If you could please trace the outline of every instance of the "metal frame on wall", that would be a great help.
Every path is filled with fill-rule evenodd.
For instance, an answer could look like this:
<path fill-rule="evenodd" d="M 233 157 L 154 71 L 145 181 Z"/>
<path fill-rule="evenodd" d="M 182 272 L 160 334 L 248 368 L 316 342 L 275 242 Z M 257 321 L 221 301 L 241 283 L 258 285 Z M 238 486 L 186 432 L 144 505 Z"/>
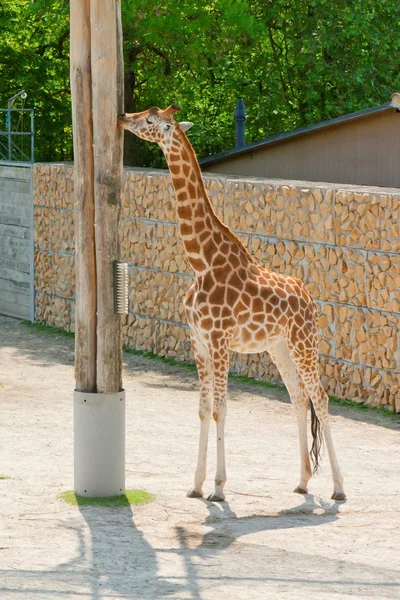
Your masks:
<path fill-rule="evenodd" d="M 16 109 L 8 108 L 6 109 L 0 109 L 0 160 L 4 162 L 20 162 L 34 163 L 34 109 Z M 16 125 L 13 119 L 14 115 L 17 116 Z M 25 149 L 25 142 L 26 138 L 29 141 Z M 24 131 L 25 124 L 27 123 L 29 127 Z M 29 116 L 28 121 L 24 119 L 25 115 Z"/>

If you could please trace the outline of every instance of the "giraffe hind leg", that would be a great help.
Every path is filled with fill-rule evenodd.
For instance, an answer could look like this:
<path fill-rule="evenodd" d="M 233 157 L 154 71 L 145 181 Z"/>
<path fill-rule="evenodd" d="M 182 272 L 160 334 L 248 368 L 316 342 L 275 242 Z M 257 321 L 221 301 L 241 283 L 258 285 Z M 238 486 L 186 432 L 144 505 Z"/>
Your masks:
<path fill-rule="evenodd" d="M 300 375 L 307 393 L 312 403 L 315 414 L 313 418 L 316 428 L 319 422 L 322 433 L 328 452 L 330 463 L 334 488 L 332 499 L 345 501 L 346 497 L 343 486 L 343 481 L 333 444 L 330 428 L 328 412 L 328 404 L 329 400 L 327 395 L 321 384 L 318 368 L 318 354 L 316 350 L 310 351 L 310 355 L 303 357 L 293 350 L 291 352 L 293 360 L 296 364 Z M 314 436 L 316 454 L 315 458 L 318 459 L 320 443 L 316 439 L 317 435 Z M 316 467 L 319 464 L 317 459 Z"/>
<path fill-rule="evenodd" d="M 302 494 L 307 493 L 309 480 L 312 474 L 309 454 L 308 450 L 307 429 L 307 414 L 309 399 L 295 364 L 290 356 L 286 342 L 281 342 L 269 351 L 271 357 L 279 371 L 287 389 L 296 412 L 298 428 L 300 451 L 300 481 L 294 492 Z"/>
<path fill-rule="evenodd" d="M 320 382 L 319 385 L 317 395 L 317 400 L 313 400 L 313 396 L 311 399 L 313 403 L 316 415 L 321 424 L 321 428 L 326 446 L 328 451 L 334 487 L 332 499 L 340 501 L 345 500 L 346 498 L 343 485 L 343 477 L 341 474 L 334 447 L 330 427 L 328 413 L 328 398 Z M 318 397 L 320 400 L 318 403 Z"/>

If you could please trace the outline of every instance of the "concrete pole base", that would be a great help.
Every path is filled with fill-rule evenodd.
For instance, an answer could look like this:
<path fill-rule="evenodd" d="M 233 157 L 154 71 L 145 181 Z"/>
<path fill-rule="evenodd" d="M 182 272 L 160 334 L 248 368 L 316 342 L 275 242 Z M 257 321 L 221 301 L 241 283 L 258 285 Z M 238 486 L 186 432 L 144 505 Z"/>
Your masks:
<path fill-rule="evenodd" d="M 109 497 L 123 494 L 125 490 L 125 390 L 114 394 L 102 394 L 74 391 L 74 491 L 79 495 L 89 497 Z"/>

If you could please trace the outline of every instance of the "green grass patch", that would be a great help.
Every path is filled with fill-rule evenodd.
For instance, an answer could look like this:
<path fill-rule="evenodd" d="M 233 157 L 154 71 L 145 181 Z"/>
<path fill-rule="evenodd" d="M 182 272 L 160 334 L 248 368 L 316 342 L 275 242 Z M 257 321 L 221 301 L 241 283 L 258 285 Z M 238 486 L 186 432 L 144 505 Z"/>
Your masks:
<path fill-rule="evenodd" d="M 330 401 L 340 406 L 345 407 L 357 409 L 361 411 L 370 413 L 371 415 L 376 414 L 374 415 L 380 414 L 379 415 L 396 423 L 400 425 L 400 415 L 392 411 L 377 407 L 372 407 L 367 405 L 363 403 L 358 403 L 351 400 L 343 399 L 338 398 L 334 396 L 329 396 Z"/>
<path fill-rule="evenodd" d="M 132 349 L 124 347 L 124 352 L 133 355 L 139 356 L 153 360 L 159 361 L 165 364 L 172 366 L 183 367 L 181 368 L 187 369 L 193 372 L 197 372 L 196 365 L 192 362 L 182 361 L 158 355 L 151 352 Z M 258 380 L 243 375 L 229 374 L 229 379 L 236 382 L 267 388 L 275 388 L 279 386 L 274 383 L 266 381 Z"/>
<path fill-rule="evenodd" d="M 334 396 L 328 396 L 331 401 L 341 406 L 358 409 L 364 411 L 368 411 L 372 414 L 378 414 L 399 424 L 400 424 L 400 415 L 388 410 L 368 406 L 362 403 L 358 403 L 350 400 L 340 399 Z M 196 364 L 189 362 L 183 362 L 170 358 L 163 357 L 150 352 L 142 351 L 128 348 L 124 348 L 124 351 L 130 354 L 163 362 L 165 364 L 181 367 L 196 372 Z M 254 379 L 244 375 L 238 375 L 229 373 L 229 379 L 234 382 L 245 384 L 251 386 L 264 388 L 284 388 L 283 384 L 279 384 L 267 381 Z"/>
<path fill-rule="evenodd" d="M 243 375 L 229 374 L 229 379 L 235 382 L 249 385 L 258 387 L 269 388 L 274 388 L 283 387 L 283 385 L 279 385 L 275 383 L 267 381 L 252 378 Z"/>
<path fill-rule="evenodd" d="M 178 366 L 189 370 L 196 373 L 196 365 L 192 362 L 185 361 L 181 361 L 152 353 L 153 352 L 144 351 L 128 348 L 124 346 L 123 350 L 128 354 L 139 356 L 146 358 L 151 360 L 160 361 L 170 366 Z"/>
<path fill-rule="evenodd" d="M 0 474 L 0 480 L 8 480 L 12 478 L 9 476 Z"/>
<path fill-rule="evenodd" d="M 78 495 L 73 491 L 66 491 L 59 495 L 58 498 L 71 505 L 78 506 L 90 506 L 113 507 L 121 507 L 142 504 L 146 504 L 154 500 L 155 496 L 143 490 L 126 490 L 125 494 L 106 498 L 100 497 L 93 497 L 91 498 Z"/>
<path fill-rule="evenodd" d="M 20 322 L 21 326 L 33 329 L 37 331 L 42 331 L 48 333 L 56 334 L 56 335 L 69 338 L 72 338 L 76 335 L 72 332 L 69 332 L 63 329 L 44 324 L 40 323 L 27 321 L 28 320 L 24 320 Z"/>

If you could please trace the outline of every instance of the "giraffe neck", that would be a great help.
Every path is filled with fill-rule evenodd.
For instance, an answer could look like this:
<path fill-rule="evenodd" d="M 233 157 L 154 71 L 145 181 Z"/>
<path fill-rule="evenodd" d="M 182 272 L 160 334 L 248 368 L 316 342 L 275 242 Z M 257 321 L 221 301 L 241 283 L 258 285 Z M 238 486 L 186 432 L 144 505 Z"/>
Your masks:
<path fill-rule="evenodd" d="M 177 200 L 177 208 L 180 233 L 189 262 L 196 274 L 200 274 L 222 261 L 226 263 L 226 255 L 233 247 L 236 252 L 241 255 L 243 261 L 255 262 L 242 243 L 218 217 L 214 210 L 206 190 L 196 155 L 183 130 L 176 129 L 170 146 L 163 148 L 171 174 Z"/>

